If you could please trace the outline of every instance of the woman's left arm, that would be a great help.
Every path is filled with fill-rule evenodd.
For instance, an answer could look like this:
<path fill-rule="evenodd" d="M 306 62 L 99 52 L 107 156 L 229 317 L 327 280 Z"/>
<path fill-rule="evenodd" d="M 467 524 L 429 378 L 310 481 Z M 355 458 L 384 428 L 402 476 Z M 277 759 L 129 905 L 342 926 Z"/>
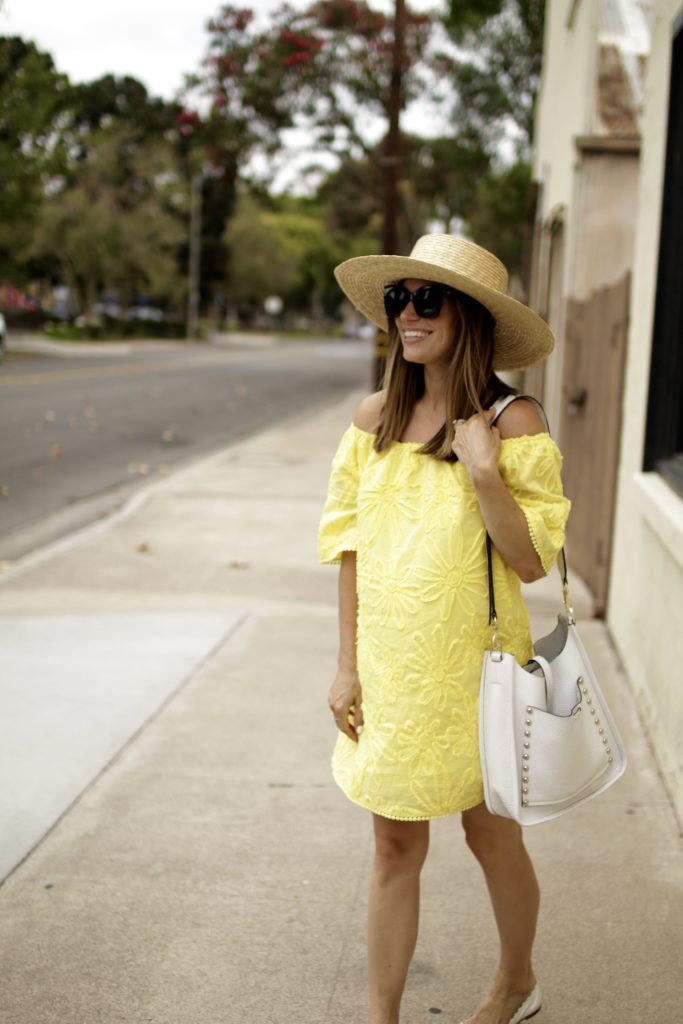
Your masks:
<path fill-rule="evenodd" d="M 530 583 L 545 575 L 540 558 L 532 542 L 526 517 L 503 481 L 497 463 L 501 437 L 510 437 L 543 432 L 545 428 L 531 402 L 519 401 L 510 405 L 501 416 L 501 428 L 489 426 L 496 413 L 492 409 L 481 415 L 477 414 L 465 421 L 458 421 L 453 450 L 465 468 L 475 489 L 484 523 L 493 543 L 503 559 L 518 575 L 522 581 Z"/>

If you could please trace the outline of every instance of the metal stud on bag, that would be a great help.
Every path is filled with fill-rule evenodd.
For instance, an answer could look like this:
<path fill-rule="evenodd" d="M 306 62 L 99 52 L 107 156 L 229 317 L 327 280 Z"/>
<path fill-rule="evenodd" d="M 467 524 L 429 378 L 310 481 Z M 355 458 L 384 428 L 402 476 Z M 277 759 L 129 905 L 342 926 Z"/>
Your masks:
<path fill-rule="evenodd" d="M 529 667 L 520 665 L 501 643 L 495 604 L 492 543 L 489 534 L 485 535 L 489 591 L 489 625 L 493 627 L 491 643 L 483 661 L 480 694 L 479 738 L 486 805 L 489 810 L 528 825 L 550 820 L 603 791 L 620 777 L 626 766 L 626 758 L 618 732 L 577 631 L 575 613 L 570 601 L 564 549 L 557 560 L 563 587 L 564 614 L 559 616 L 557 627 L 535 645 L 536 675 L 540 669 L 546 681 L 547 705 L 539 703 L 537 716 L 523 698 L 537 690 L 528 688 Z M 537 747 L 534 760 L 535 784 L 531 790 L 530 755 L 534 738 Z M 510 743 L 521 755 L 516 771 L 509 764 Z M 595 722 L 596 734 L 589 728 L 590 721 Z"/>
<path fill-rule="evenodd" d="M 527 705 L 526 709 L 527 715 L 524 732 L 525 741 L 523 743 L 524 751 L 522 755 L 523 759 L 529 758 L 532 717 L 533 707 Z M 605 752 L 609 764 L 613 763 L 612 749 L 608 744 L 608 739 L 604 734 L 604 729 L 600 723 L 600 719 L 597 715 L 594 707 L 590 707 L 590 711 L 599 734 L 602 738 L 602 742 L 605 746 Z M 523 774 L 521 778 L 521 800 L 522 806 L 528 806 L 529 780 L 528 774 Z M 577 676 L 577 687 L 588 705 L 593 703 L 588 694 L 588 690 L 583 676 Z M 528 761 L 522 760 L 522 773 L 528 772 Z M 582 710 L 578 705 L 576 712 Z"/>

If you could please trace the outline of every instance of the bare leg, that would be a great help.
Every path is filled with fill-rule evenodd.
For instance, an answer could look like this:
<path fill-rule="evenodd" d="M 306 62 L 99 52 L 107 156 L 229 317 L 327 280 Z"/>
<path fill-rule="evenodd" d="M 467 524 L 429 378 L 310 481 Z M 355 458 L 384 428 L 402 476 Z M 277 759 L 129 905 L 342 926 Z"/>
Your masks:
<path fill-rule="evenodd" d="M 374 814 L 375 846 L 375 860 L 370 892 L 368 914 L 368 960 L 370 995 L 370 1024 L 398 1024 L 400 1003 L 409 966 L 417 941 L 419 910 L 419 878 L 429 845 L 429 822 L 395 822 Z"/>
<path fill-rule="evenodd" d="M 468 1024 L 507 1024 L 536 983 L 531 959 L 540 899 L 539 889 L 534 870 L 522 839 L 522 830 L 514 821 L 491 814 L 482 804 L 463 813 L 462 820 L 468 845 L 477 858 L 484 872 L 500 937 L 500 962 L 491 990 L 473 1016 L 468 1019 Z"/>

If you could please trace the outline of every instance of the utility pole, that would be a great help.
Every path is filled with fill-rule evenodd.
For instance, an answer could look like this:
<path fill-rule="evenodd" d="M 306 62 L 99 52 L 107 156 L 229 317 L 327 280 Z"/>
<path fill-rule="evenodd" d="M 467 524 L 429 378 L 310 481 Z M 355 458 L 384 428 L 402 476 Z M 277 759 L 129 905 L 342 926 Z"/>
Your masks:
<path fill-rule="evenodd" d="M 382 253 L 390 255 L 397 253 L 398 241 L 399 183 L 402 158 L 400 120 L 403 98 L 403 74 L 405 55 L 405 29 L 406 17 L 405 0 L 395 0 L 392 60 L 388 114 L 388 128 L 381 160 L 383 179 L 383 208 Z M 378 330 L 375 342 L 375 386 L 381 387 L 386 357 L 386 335 Z"/>
<path fill-rule="evenodd" d="M 189 341 L 199 337 L 200 276 L 201 227 L 202 209 L 202 186 L 203 176 L 200 169 L 193 174 L 191 182 L 190 207 L 189 269 L 189 279 L 186 336 Z"/>

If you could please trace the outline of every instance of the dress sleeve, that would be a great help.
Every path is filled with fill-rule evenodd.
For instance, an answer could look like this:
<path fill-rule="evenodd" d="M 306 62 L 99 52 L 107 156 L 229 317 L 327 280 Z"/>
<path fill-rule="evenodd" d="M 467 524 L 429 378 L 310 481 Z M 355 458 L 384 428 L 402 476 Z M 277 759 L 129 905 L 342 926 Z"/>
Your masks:
<path fill-rule="evenodd" d="M 565 526 L 571 506 L 569 500 L 564 496 L 561 479 L 562 456 L 556 444 L 547 433 L 504 439 L 501 443 L 499 466 L 502 477 L 526 518 L 532 543 L 540 558 L 546 575 L 555 563 L 558 554 L 564 544 Z"/>
<path fill-rule="evenodd" d="M 357 551 L 357 518 L 356 514 L 359 477 L 359 431 L 351 425 L 343 436 L 332 462 L 328 491 L 319 527 L 318 540 L 318 553 L 321 562 L 325 564 L 335 564 L 340 562 L 342 551 Z"/>

